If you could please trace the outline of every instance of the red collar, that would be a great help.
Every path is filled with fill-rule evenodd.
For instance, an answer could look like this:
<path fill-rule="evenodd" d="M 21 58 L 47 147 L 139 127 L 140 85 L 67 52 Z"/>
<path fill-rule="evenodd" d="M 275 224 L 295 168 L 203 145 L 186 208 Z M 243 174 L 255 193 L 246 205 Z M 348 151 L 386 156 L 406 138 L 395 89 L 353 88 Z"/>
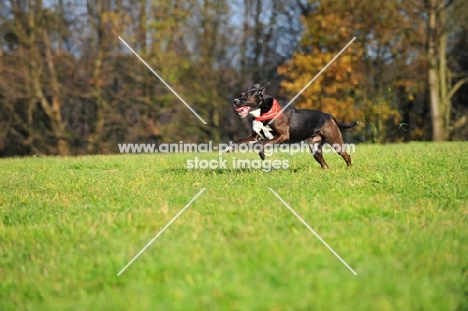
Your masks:
<path fill-rule="evenodd" d="M 267 112 L 266 113 L 254 118 L 257 121 L 265 121 L 270 120 L 276 117 L 277 118 L 279 118 L 283 115 L 280 113 L 282 108 L 281 107 L 276 99 L 274 97 L 273 102 L 271 109 Z"/>

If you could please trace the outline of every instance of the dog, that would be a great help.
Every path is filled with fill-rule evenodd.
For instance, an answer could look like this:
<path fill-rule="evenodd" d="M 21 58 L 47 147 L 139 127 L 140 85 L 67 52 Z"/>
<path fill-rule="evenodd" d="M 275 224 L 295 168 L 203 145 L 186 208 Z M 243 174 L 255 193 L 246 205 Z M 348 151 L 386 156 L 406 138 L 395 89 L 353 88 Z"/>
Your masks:
<path fill-rule="evenodd" d="M 241 118 L 245 118 L 249 114 L 254 117 L 252 134 L 245 138 L 235 141 L 234 146 L 250 143 L 260 143 L 263 145 L 259 154 L 262 160 L 265 160 L 264 150 L 265 146 L 286 143 L 297 143 L 307 140 L 312 154 L 316 161 L 321 165 L 322 169 L 328 168 L 322 154 L 322 147 L 325 143 L 329 143 L 345 161 L 348 166 L 351 166 L 351 159 L 344 149 L 344 144 L 340 129 L 348 129 L 356 126 L 359 122 L 353 122 L 349 124 L 345 124 L 338 121 L 330 114 L 315 110 L 296 109 L 290 106 L 283 110 L 284 104 L 271 96 L 265 95 L 265 90 L 269 83 L 262 85 L 258 84 L 253 85 L 241 93 L 238 98 L 234 99 L 233 106 Z M 224 152 L 230 152 L 234 151 L 234 147 L 227 147 Z"/>

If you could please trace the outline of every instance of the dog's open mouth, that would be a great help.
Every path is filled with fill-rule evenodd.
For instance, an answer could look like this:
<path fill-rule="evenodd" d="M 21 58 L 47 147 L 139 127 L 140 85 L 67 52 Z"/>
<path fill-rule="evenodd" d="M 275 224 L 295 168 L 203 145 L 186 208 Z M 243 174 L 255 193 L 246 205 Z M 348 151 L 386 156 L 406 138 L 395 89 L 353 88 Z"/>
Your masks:
<path fill-rule="evenodd" d="M 235 106 L 235 109 L 238 113 L 241 118 L 243 118 L 248 115 L 249 112 L 251 108 L 248 106 Z"/>

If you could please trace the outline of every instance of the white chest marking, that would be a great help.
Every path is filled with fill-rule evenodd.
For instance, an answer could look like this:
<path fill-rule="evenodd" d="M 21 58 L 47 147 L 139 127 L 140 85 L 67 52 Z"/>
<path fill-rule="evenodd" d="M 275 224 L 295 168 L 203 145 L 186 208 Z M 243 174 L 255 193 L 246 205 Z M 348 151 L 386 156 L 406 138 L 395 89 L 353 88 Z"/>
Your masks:
<path fill-rule="evenodd" d="M 255 109 L 257 110 L 253 110 L 248 113 L 250 114 L 254 117 L 256 117 L 260 116 L 261 112 L 261 110 L 259 109 Z"/>
<path fill-rule="evenodd" d="M 263 122 L 254 120 L 253 123 L 253 131 L 257 133 L 258 135 L 264 139 L 271 139 L 275 136 L 271 133 L 273 131 L 272 130 L 270 126 L 266 125 L 263 124 Z M 261 110 L 260 112 L 260 108 L 249 112 L 253 117 L 257 117 L 260 116 Z"/>
<path fill-rule="evenodd" d="M 254 120 L 253 123 L 253 131 L 257 133 L 258 135 L 264 139 L 271 139 L 275 136 L 271 133 L 272 131 L 272 130 L 270 126 L 266 125 L 263 124 L 263 122 Z"/>

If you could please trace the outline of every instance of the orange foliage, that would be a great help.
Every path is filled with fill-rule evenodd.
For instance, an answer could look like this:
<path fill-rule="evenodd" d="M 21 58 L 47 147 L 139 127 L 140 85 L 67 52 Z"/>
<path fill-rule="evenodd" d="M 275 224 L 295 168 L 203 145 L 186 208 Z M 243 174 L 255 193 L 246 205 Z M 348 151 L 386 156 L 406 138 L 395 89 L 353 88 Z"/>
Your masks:
<path fill-rule="evenodd" d="M 322 0 L 313 3 L 319 4 L 301 18 L 304 30 L 300 43 L 301 50 L 294 54 L 291 60 L 278 68 L 278 72 L 286 78 L 281 85 L 281 91 L 288 97 L 293 97 L 355 36 L 359 37 L 296 99 L 295 106 L 299 108 L 316 109 L 333 114 L 338 119 L 345 121 L 360 120 L 365 139 L 382 142 L 395 133 L 403 121 L 402 117 L 398 110 L 406 101 L 401 92 L 404 91 L 408 101 L 413 101 L 416 95 L 421 93 L 420 82 L 416 82 L 407 66 L 408 53 L 412 41 L 417 41 L 422 36 L 412 14 L 416 14 L 413 5 L 406 2 L 389 2 L 388 8 L 371 0 L 349 1 Z M 415 29 L 419 30 L 409 38 L 405 29 Z M 403 77 L 397 74 L 400 68 L 409 73 Z M 383 55 L 375 51 L 386 51 L 385 62 Z M 393 90 L 398 88 L 399 93 L 395 94 Z M 391 63 L 385 63 L 391 57 Z"/>
<path fill-rule="evenodd" d="M 278 72 L 287 78 L 281 85 L 283 91 L 293 95 L 300 91 L 353 37 L 351 23 L 337 14 L 313 15 L 303 19 L 306 29 L 301 44 L 307 52 L 297 52 L 288 63 L 278 68 Z M 358 90 L 357 86 L 364 78 L 362 74 L 352 70 L 356 62 L 364 53 L 362 46 L 358 43 L 353 42 L 302 94 L 296 101 L 295 106 L 299 108 L 316 109 L 333 114 L 338 119 L 347 121 L 361 119 L 362 115 L 360 110 L 356 108 L 355 97 Z"/>

